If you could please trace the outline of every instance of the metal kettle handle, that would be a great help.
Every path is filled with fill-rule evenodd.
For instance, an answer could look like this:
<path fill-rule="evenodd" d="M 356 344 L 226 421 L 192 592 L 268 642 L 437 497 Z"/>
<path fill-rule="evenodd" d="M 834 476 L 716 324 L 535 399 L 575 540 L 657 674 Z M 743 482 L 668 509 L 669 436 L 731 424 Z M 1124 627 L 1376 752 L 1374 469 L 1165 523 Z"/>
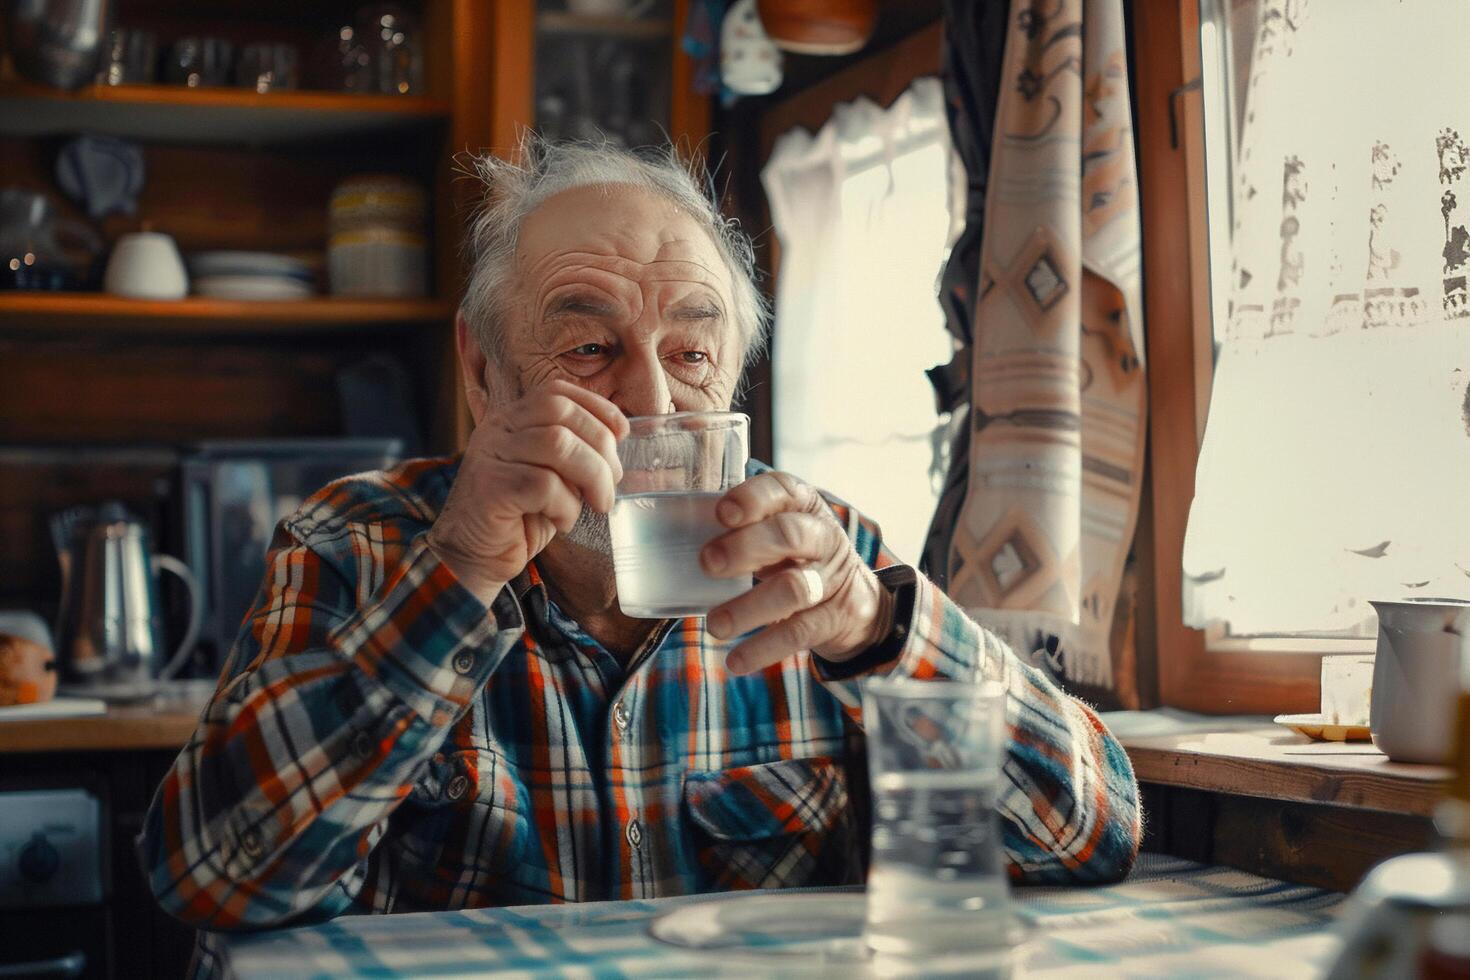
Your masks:
<path fill-rule="evenodd" d="M 190 608 L 189 620 L 184 636 L 175 652 L 159 674 L 159 680 L 169 680 L 182 668 L 196 644 L 199 636 L 203 609 L 202 596 L 197 579 L 185 563 L 169 555 L 158 554 L 151 557 L 155 573 L 161 570 L 173 573 L 182 580 L 189 594 Z"/>
<path fill-rule="evenodd" d="M 50 960 L 0 964 L 0 980 L 67 980 L 81 976 L 87 967 L 86 956 L 82 951 L 75 951 L 67 955 Z"/>

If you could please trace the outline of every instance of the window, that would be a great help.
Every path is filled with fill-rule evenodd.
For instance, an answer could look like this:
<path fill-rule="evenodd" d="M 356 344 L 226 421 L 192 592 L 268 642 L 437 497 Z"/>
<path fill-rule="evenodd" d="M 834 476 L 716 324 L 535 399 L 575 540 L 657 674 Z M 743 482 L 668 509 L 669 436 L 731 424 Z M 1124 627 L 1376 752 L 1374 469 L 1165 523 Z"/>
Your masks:
<path fill-rule="evenodd" d="M 954 235 L 949 205 L 951 163 L 941 86 L 935 78 L 919 79 L 886 110 L 865 99 L 837 106 L 816 136 L 797 128 L 779 138 L 762 175 L 781 248 L 772 361 L 774 464 L 842 497 L 881 523 L 888 545 L 905 561 L 916 565 L 943 479 L 946 435 L 924 370 L 949 360 L 954 349 L 936 295 L 936 283 Z"/>
<path fill-rule="evenodd" d="M 1286 651 L 1324 653 L 1345 642 L 1372 645 L 1367 598 L 1466 593 L 1470 573 L 1470 525 L 1457 498 L 1470 458 L 1470 334 L 1464 330 L 1469 189 L 1463 134 L 1470 131 L 1456 76 L 1456 41 L 1470 26 L 1470 7 L 1446 0 L 1307 2 L 1301 0 L 1184 0 L 1134 6 L 1141 162 L 1151 398 L 1152 532 L 1160 692 L 1165 703 L 1202 710 L 1297 711 L 1317 708 L 1317 658 Z"/>
<path fill-rule="evenodd" d="M 1299 2 L 1265 2 L 1261 0 L 1199 0 L 1199 43 L 1208 249 L 1209 317 L 1199 325 L 1201 356 L 1208 360 L 1208 371 L 1198 393 L 1201 441 L 1208 412 L 1210 388 L 1232 313 L 1232 296 L 1241 271 L 1235 265 L 1232 232 L 1241 216 L 1235 202 L 1242 171 L 1237 162 L 1246 120 L 1250 78 L 1258 54 L 1264 59 L 1278 55 L 1277 48 L 1293 43 L 1297 31 L 1304 27 L 1305 7 Z M 1204 628 L 1206 647 L 1212 650 L 1262 650 L 1280 653 L 1322 653 L 1371 652 L 1374 646 L 1372 617 L 1359 616 L 1354 624 L 1332 629 L 1319 624 L 1286 630 L 1278 616 L 1275 629 L 1257 624 L 1254 631 L 1239 628 L 1228 619 L 1211 616 L 1211 601 L 1198 599 L 1207 587 L 1229 588 L 1229 584 L 1207 571 L 1184 580 L 1185 621 Z M 1300 597 L 1288 588 L 1276 591 L 1286 602 L 1297 603 Z M 1366 615 L 1367 606 L 1353 602 Z"/>
<path fill-rule="evenodd" d="M 1465 339 L 1465 224 L 1470 221 L 1470 180 L 1464 179 L 1470 109 L 1432 95 L 1458 89 L 1458 40 L 1470 26 L 1464 5 L 1422 0 L 1387 5 L 1361 0 L 1320 8 L 1298 0 L 1204 1 L 1201 22 L 1215 375 L 1184 556 L 1185 618 L 1192 626 L 1221 628 L 1233 636 L 1373 637 L 1377 623 L 1365 599 L 1464 593 L 1470 571 L 1470 522 L 1459 516 L 1470 467 L 1466 422 L 1470 344 Z M 1229 84 L 1235 65 L 1249 71 L 1246 85 Z"/>

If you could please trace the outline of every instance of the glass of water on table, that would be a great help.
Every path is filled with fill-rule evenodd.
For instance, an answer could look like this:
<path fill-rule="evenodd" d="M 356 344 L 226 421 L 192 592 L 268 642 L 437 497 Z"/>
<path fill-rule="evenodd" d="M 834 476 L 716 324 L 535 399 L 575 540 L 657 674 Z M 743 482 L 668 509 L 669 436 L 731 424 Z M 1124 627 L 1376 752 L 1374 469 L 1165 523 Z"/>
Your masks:
<path fill-rule="evenodd" d="M 715 515 L 715 506 L 726 491 L 744 481 L 748 455 L 748 416 L 729 412 L 688 412 L 630 418 L 630 433 L 618 446 L 624 473 L 609 520 L 619 607 L 625 615 L 637 618 L 677 618 L 701 615 L 750 589 L 750 578 L 712 578 L 704 573 L 699 562 L 699 550 L 726 530 Z"/>
<path fill-rule="evenodd" d="M 863 684 L 863 710 L 873 798 L 873 827 L 864 942 L 879 958 L 951 966 L 966 975 L 1000 975 L 1023 931 L 1011 908 L 997 803 L 1001 792 L 1001 765 L 1007 737 L 1005 688 L 998 682 L 873 678 Z"/>

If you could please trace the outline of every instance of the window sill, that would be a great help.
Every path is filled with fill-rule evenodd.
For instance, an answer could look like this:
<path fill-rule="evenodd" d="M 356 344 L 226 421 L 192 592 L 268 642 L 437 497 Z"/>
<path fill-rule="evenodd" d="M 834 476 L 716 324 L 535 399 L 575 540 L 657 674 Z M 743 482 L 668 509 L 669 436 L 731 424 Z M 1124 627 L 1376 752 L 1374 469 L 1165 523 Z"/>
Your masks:
<path fill-rule="evenodd" d="M 1428 817 L 1443 794 L 1452 772 L 1446 767 L 1391 762 L 1369 743 L 1316 742 L 1263 718 L 1191 716 L 1166 709 L 1160 712 L 1112 712 L 1103 715 L 1128 753 L 1140 783 L 1186 788 L 1214 793 L 1369 810 L 1421 817 Z"/>

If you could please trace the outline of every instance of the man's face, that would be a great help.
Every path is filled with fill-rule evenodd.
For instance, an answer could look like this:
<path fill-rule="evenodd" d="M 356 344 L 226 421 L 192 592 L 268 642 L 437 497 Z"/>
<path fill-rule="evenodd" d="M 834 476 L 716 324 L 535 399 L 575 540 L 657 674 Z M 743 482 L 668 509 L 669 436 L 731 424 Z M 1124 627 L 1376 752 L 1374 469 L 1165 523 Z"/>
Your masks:
<path fill-rule="evenodd" d="M 659 195 L 626 186 L 576 188 L 554 196 L 535 210 L 523 224 L 516 256 L 517 286 L 504 325 L 507 368 L 512 389 L 518 393 L 555 378 L 564 378 L 608 398 L 630 416 L 729 408 L 741 366 L 741 342 L 732 315 L 732 288 L 729 273 L 713 242 L 697 221 Z"/>
<path fill-rule="evenodd" d="M 721 411 L 730 408 L 744 353 L 732 311 L 733 290 L 729 272 L 713 242 L 697 221 L 659 195 L 627 186 L 576 188 L 552 197 L 535 210 L 522 226 L 516 257 L 517 284 L 504 322 L 506 362 L 491 387 L 519 394 L 555 378 L 563 378 L 606 397 L 630 417 L 681 411 Z M 571 542 L 609 555 L 610 547 L 606 517 L 585 507 L 569 538 Z"/>

